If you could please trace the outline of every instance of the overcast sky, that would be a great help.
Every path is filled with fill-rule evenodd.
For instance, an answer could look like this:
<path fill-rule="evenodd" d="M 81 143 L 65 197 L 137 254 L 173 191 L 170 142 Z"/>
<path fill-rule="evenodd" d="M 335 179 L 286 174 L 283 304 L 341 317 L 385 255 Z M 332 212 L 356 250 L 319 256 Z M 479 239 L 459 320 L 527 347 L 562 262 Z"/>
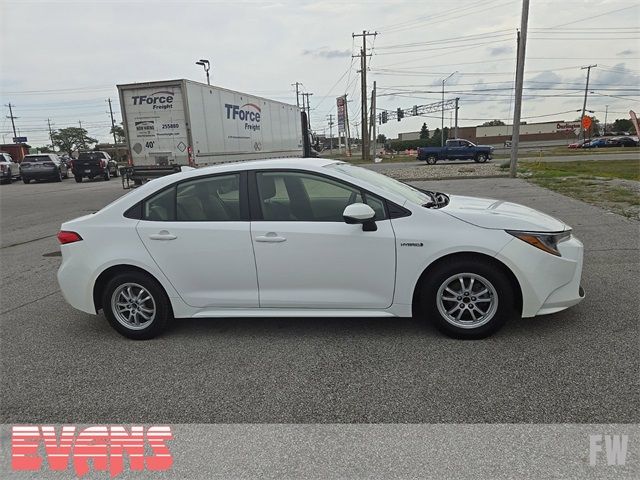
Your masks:
<path fill-rule="evenodd" d="M 442 0 L 208 1 L 69 1 L 1 0 L 0 95 L 3 112 L 0 127 L 5 142 L 12 139 L 7 103 L 15 105 L 16 126 L 33 147 L 48 143 L 47 118 L 54 128 L 81 125 L 101 141 L 109 141 L 108 97 L 113 100 L 117 123 L 121 121 L 115 84 L 181 78 L 204 81 L 204 71 L 193 63 L 201 57 L 212 60 L 212 84 L 295 104 L 294 82 L 299 81 L 311 96 L 312 127 L 321 132 L 327 125 L 326 115 L 335 113 L 335 97 L 348 92 L 351 124 L 360 122 L 359 61 L 350 56 L 359 52 L 361 38 L 352 39 L 352 32 L 378 31 L 367 43 L 370 56 L 369 91 L 377 80 L 379 109 L 406 108 L 440 101 L 441 79 L 458 70 L 447 82 L 446 99 L 460 97 L 460 126 L 476 125 L 494 117 L 508 122 L 512 115 L 516 32 L 520 25 L 521 0 Z M 609 105 L 608 120 L 628 117 L 628 109 L 640 110 L 640 4 L 635 0 L 531 1 L 525 72 L 525 97 L 522 114 L 525 121 L 574 120 L 581 108 L 586 72 L 580 66 L 598 64 L 592 71 L 588 108 L 604 121 L 605 105 Z M 432 131 L 441 124 L 437 112 L 430 118 L 407 118 L 378 127 L 387 137 L 396 137 L 398 132 L 418 130 L 424 120 Z M 449 125 L 451 112 L 445 112 L 445 125 Z"/>

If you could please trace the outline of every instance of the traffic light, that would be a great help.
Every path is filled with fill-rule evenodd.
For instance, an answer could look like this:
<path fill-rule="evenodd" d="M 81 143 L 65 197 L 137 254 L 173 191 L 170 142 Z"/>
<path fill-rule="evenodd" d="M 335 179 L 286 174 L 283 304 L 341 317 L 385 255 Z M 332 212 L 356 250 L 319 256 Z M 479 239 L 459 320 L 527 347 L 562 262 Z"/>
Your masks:
<path fill-rule="evenodd" d="M 381 115 L 381 123 L 383 124 L 387 123 L 388 119 L 388 112 L 385 110 L 384 110 Z"/>
<path fill-rule="evenodd" d="M 404 110 L 403 112 L 402 108 L 397 108 L 397 121 L 401 121 L 401 120 L 404 116 Z"/>

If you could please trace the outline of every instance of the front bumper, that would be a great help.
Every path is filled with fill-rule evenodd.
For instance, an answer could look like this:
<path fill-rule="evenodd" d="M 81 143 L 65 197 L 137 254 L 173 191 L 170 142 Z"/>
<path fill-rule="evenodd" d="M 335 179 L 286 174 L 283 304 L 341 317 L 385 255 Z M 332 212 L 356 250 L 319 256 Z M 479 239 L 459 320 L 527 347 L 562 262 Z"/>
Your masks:
<path fill-rule="evenodd" d="M 523 301 L 522 316 L 527 317 L 555 313 L 575 305 L 583 299 L 585 294 L 580 284 L 583 264 L 583 245 L 578 239 L 573 237 L 559 244 L 558 248 L 562 256 L 558 257 L 542 251 L 516 238 L 509 242 L 496 258 L 506 264 L 515 275 L 521 288 Z"/>

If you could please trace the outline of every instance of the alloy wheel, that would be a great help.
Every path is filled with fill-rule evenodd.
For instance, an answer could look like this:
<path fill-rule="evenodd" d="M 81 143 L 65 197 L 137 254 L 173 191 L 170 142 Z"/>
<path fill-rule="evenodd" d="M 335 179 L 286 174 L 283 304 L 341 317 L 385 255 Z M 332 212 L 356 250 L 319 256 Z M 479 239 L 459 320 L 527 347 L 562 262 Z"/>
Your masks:
<path fill-rule="evenodd" d="M 457 327 L 467 329 L 474 329 L 486 324 L 495 316 L 498 306 L 498 296 L 495 288 L 485 277 L 472 273 L 458 273 L 445 280 L 438 289 L 436 300 L 438 311 L 447 322 Z"/>
<path fill-rule="evenodd" d="M 144 287 L 136 283 L 124 283 L 117 287 L 114 291 L 111 298 L 111 309 L 117 321 L 128 329 L 135 330 L 141 330 L 147 327 L 154 321 L 156 314 L 156 304 L 154 299 L 150 292 Z"/>

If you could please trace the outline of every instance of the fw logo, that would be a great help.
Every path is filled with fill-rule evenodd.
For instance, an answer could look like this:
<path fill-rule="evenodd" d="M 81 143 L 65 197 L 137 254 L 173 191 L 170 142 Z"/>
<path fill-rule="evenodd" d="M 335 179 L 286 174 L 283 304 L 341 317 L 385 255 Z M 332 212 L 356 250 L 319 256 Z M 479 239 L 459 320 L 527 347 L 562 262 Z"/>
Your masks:
<path fill-rule="evenodd" d="M 590 443 L 589 462 L 592 467 L 598 465 L 598 456 L 606 453 L 606 461 L 608 466 L 621 465 L 625 465 L 627 452 L 628 440 L 628 435 L 608 435 L 592 434 L 590 437 Z"/>

